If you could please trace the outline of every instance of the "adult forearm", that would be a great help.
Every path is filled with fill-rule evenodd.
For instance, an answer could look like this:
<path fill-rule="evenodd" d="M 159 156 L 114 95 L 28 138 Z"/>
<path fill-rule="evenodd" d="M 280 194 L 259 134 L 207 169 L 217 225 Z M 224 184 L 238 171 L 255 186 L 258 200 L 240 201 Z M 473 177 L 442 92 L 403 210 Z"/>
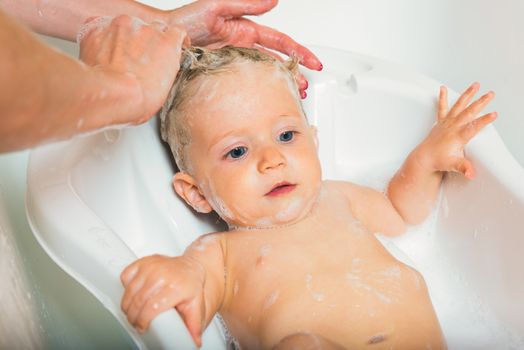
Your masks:
<path fill-rule="evenodd" d="M 417 149 L 415 149 L 408 157 L 400 169 L 399 169 L 390 182 L 387 190 L 387 194 L 391 202 L 407 224 L 419 224 L 425 219 L 432 209 L 439 193 L 440 186 L 442 181 L 443 173 L 436 171 L 430 171 L 422 165 Z"/>
<path fill-rule="evenodd" d="M 147 22 L 150 22 L 156 19 L 164 20 L 165 12 L 160 10 L 137 2 L 132 0 L 76 0 L 72 1 L 62 0 L 31 1 L 9 0 L 0 0 L 0 7 L 6 12 L 22 21 L 36 32 L 72 41 L 75 41 L 78 31 L 88 18 L 99 16 L 117 16 L 123 14 L 140 18 Z"/>
<path fill-rule="evenodd" d="M 105 125 L 119 123 L 118 117 L 131 115 L 136 107 L 136 101 L 141 102 L 141 91 L 133 78 L 107 72 L 89 67 L 76 60 L 45 46 L 28 31 L 0 11 L 0 42 L 2 42 L 2 55 L 0 55 L 0 152 L 16 150 L 34 146 L 49 141 L 67 138 L 77 133 L 96 129 Z"/>

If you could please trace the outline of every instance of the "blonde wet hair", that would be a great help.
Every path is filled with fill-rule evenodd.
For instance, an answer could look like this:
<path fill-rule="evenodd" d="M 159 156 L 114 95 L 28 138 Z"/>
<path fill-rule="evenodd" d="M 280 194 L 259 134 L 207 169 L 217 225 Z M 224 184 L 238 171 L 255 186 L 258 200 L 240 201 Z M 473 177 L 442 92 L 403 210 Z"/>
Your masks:
<path fill-rule="evenodd" d="M 298 71 L 298 60 L 293 58 L 285 62 L 281 62 L 273 56 L 255 49 L 227 46 L 222 48 L 213 50 L 196 47 L 191 47 L 184 50 L 182 54 L 180 69 L 166 101 L 160 111 L 160 128 L 162 140 L 169 144 L 176 163 L 180 171 L 190 171 L 187 156 L 187 149 L 191 141 L 191 137 L 187 118 L 189 106 L 186 102 L 190 99 L 191 94 L 195 91 L 192 87 L 195 83 L 196 78 L 215 75 L 233 71 L 236 64 L 250 62 L 272 65 L 284 74 L 290 83 L 300 105 L 300 100 L 296 78 Z"/>

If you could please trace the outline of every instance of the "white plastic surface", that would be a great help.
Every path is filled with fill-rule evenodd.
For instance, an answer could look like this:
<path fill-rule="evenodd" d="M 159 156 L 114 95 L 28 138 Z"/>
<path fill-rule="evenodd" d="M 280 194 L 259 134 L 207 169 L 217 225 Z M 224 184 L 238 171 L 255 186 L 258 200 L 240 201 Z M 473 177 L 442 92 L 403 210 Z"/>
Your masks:
<path fill-rule="evenodd" d="M 168 348 L 187 349 L 194 346 L 178 315 L 173 310 L 154 321 L 152 329 L 144 338 L 130 328 L 119 307 L 122 290 L 118 277 L 123 267 L 138 257 L 153 254 L 180 254 L 187 245 L 199 235 L 217 229 L 216 219 L 195 214 L 177 197 L 170 184 L 174 170 L 168 153 L 159 140 L 156 123 L 152 121 L 140 127 L 108 131 L 41 148 L 32 153 L 28 173 L 28 216 L 38 240 L 53 259 L 100 300 L 126 328 L 140 348 Z M 520 317 L 524 312 L 524 259 L 519 250 L 524 246 L 524 171 L 507 152 L 493 127 L 489 127 L 466 149 L 478 171 L 478 177 L 470 183 L 457 176 L 448 176 L 438 209 L 428 221 L 400 238 L 382 241 L 392 253 L 420 270 L 427 280 L 433 303 L 451 349 L 518 348 L 523 345 L 524 325 Z M 319 150 L 325 178 L 349 179 L 381 189 L 411 149 L 424 137 L 434 121 L 435 107 L 439 83 L 376 59 L 335 50 L 314 48 L 326 68 L 322 73 L 306 73 L 310 82 L 309 96 L 304 105 L 310 122 L 318 126 L 320 146 Z M 224 340 L 215 321 L 204 336 L 204 349 L 224 349 Z"/>

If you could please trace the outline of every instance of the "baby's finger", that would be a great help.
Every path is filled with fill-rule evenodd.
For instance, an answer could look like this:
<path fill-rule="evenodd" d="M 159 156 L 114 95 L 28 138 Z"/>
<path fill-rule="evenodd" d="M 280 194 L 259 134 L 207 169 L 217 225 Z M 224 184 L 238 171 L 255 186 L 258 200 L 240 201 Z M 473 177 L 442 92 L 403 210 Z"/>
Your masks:
<path fill-rule="evenodd" d="M 446 86 L 441 86 L 440 89 L 439 100 L 437 116 L 437 120 L 441 120 L 445 118 L 447 116 L 448 110 L 448 91 Z"/>
<path fill-rule="evenodd" d="M 135 261 L 135 262 L 127 266 L 123 271 L 120 276 L 121 282 L 125 288 L 129 284 L 139 271 L 139 261 Z"/>
<path fill-rule="evenodd" d="M 475 82 L 462 94 L 456 102 L 451 109 L 448 114 L 448 117 L 455 117 L 466 108 L 469 103 L 480 88 L 480 84 L 477 82 Z"/>
<path fill-rule="evenodd" d="M 453 171 L 463 174 L 466 178 L 471 179 L 473 179 L 475 175 L 475 171 L 473 166 L 471 162 L 468 159 L 464 158 L 457 158 L 452 168 Z"/>
<path fill-rule="evenodd" d="M 143 332 L 148 329 L 152 320 L 161 313 L 171 309 L 175 307 L 182 302 L 183 296 L 174 289 L 170 288 L 164 288 L 147 300 L 137 316 L 134 324 L 139 331 Z"/>
<path fill-rule="evenodd" d="M 460 122 L 464 123 L 468 123 L 475 119 L 478 114 L 491 102 L 495 95 L 493 91 L 489 91 L 489 92 L 485 94 L 477 100 L 475 101 L 462 112 L 459 114 Z"/>
<path fill-rule="evenodd" d="M 144 287 L 139 290 L 133 297 L 129 305 L 127 312 L 127 317 L 130 324 L 136 324 L 138 318 L 143 309 L 148 303 L 152 299 L 154 299 L 156 295 L 162 292 L 165 288 L 165 283 L 164 279 L 150 278 L 144 283 Z"/>
<path fill-rule="evenodd" d="M 461 131 L 461 136 L 465 143 L 466 143 L 470 140 L 476 135 L 486 126 L 496 120 L 497 116 L 498 116 L 497 112 L 493 112 L 482 116 L 465 125 Z"/>
<path fill-rule="evenodd" d="M 141 274 L 137 276 L 127 285 L 121 303 L 121 309 L 126 313 L 127 313 L 136 293 L 138 293 L 143 286 L 145 281 L 145 277 Z"/>
<path fill-rule="evenodd" d="M 205 303 L 203 299 L 203 292 L 201 297 L 197 296 L 192 300 L 186 303 L 180 305 L 176 307 L 177 311 L 179 312 L 185 323 L 188 330 L 196 344 L 199 348 L 201 345 L 201 337 L 203 330 L 205 318 Z"/>

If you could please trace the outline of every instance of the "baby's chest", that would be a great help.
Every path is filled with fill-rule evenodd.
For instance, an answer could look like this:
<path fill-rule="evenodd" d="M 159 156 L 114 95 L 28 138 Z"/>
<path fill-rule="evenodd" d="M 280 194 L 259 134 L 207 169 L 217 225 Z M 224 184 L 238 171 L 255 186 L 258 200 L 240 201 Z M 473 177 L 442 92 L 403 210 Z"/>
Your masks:
<path fill-rule="evenodd" d="M 380 332 L 385 330 L 375 330 L 373 325 L 378 326 L 386 313 L 405 301 L 406 280 L 416 281 L 417 276 L 411 275 L 411 271 L 388 255 L 384 255 L 382 251 L 372 252 L 373 248 L 350 249 L 347 242 L 341 242 L 337 245 L 324 242 L 311 245 L 306 244 L 296 251 L 292 249 L 280 250 L 278 246 L 267 243 L 259 246 L 254 253 L 244 258 L 242 263 L 235 270 L 231 284 L 232 292 L 231 313 L 248 324 L 263 344 L 270 346 L 284 336 L 299 330 L 309 330 L 333 335 L 338 340 L 341 331 L 351 329 L 351 333 L 372 337 L 374 332 Z"/>

